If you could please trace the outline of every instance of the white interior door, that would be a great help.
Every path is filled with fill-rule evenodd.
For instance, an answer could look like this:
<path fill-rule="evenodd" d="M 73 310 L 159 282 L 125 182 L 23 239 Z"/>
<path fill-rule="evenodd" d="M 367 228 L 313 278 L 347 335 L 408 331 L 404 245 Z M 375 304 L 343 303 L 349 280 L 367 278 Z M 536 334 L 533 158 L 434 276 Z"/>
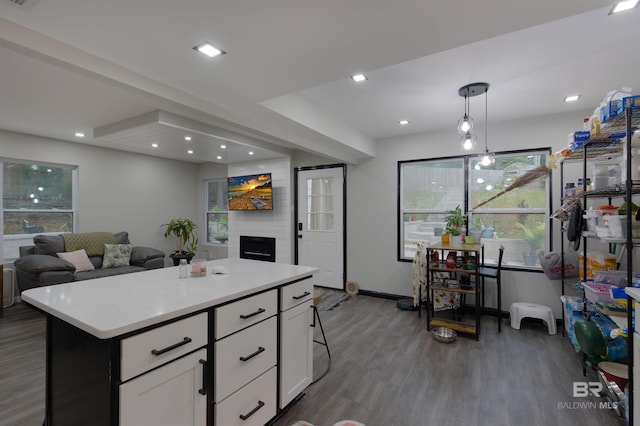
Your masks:
<path fill-rule="evenodd" d="M 316 285 L 331 288 L 344 289 L 344 203 L 343 195 L 344 191 L 344 167 L 334 167 L 299 171 L 297 180 L 298 188 L 297 246 L 298 264 L 320 268 L 316 276 Z"/>

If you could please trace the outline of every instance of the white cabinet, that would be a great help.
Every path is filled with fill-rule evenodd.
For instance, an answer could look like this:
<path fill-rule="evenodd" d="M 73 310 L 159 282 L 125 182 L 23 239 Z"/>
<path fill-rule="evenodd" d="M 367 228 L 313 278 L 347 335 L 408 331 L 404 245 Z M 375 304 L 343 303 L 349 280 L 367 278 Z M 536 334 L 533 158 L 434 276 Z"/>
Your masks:
<path fill-rule="evenodd" d="M 252 296 L 215 308 L 215 339 L 220 339 L 230 334 L 257 323 L 277 314 L 277 289 Z"/>
<path fill-rule="evenodd" d="M 277 385 L 277 366 L 270 369 L 220 403 L 215 405 L 215 426 L 261 426 L 267 424 L 277 413 L 275 389 Z"/>
<path fill-rule="evenodd" d="M 269 319 L 223 339 L 215 342 L 215 372 L 214 376 L 215 388 L 214 401 L 219 402 L 270 368 L 275 366 L 277 362 L 277 318 L 274 316 Z M 275 393 L 275 388 L 271 391 Z"/>
<path fill-rule="evenodd" d="M 121 341 L 121 380 L 126 381 L 133 377 L 206 345 L 207 341 L 208 313 L 202 313 L 126 338 Z"/>
<path fill-rule="evenodd" d="M 313 289 L 313 282 L 311 278 L 281 288 L 281 307 L 289 309 L 281 311 L 280 350 L 280 408 L 284 408 L 313 381 L 313 311 L 312 307 Z"/>
<path fill-rule="evenodd" d="M 215 308 L 214 376 L 215 390 L 213 397 L 216 426 L 247 425 L 263 425 L 277 414 L 277 367 L 278 351 L 277 340 L 278 308 L 277 289 L 252 296 Z"/>
<path fill-rule="evenodd" d="M 638 331 L 634 331 L 633 336 L 633 380 L 634 386 L 638 386 L 640 383 L 640 335 Z M 640 425 L 640 393 L 636 392 L 631 392 L 629 398 L 633 398 L 633 403 L 634 411 L 633 420 L 632 424 L 636 425 Z M 639 302 L 636 302 L 637 307 Z M 637 314 L 635 318 L 638 318 Z"/>
<path fill-rule="evenodd" d="M 120 426 L 176 426 L 205 425 L 207 420 L 207 399 L 206 395 L 204 369 L 207 358 L 206 349 L 201 349 L 193 353 L 173 361 L 161 367 L 140 376 L 120 386 Z"/>

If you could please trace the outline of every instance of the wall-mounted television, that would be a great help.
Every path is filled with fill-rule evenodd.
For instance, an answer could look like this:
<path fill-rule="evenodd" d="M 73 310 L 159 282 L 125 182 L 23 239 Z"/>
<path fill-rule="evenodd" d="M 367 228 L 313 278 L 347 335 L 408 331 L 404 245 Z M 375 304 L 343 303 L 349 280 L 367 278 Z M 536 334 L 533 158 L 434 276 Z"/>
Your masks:
<path fill-rule="evenodd" d="M 230 211 L 261 210 L 272 210 L 273 204 L 272 177 L 270 173 L 256 174 L 232 177 L 228 177 L 228 207 Z"/>

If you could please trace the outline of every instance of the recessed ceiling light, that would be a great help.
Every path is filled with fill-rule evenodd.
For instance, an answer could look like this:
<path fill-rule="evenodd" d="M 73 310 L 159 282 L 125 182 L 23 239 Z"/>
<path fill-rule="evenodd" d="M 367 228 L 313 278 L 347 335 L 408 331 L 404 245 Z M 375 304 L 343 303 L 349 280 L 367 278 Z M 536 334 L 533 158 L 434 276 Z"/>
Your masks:
<path fill-rule="evenodd" d="M 190 154 L 194 154 L 194 151 L 192 150 L 188 150 L 187 153 Z"/>
<path fill-rule="evenodd" d="M 222 158 L 222 156 L 218 155 L 216 158 L 219 160 L 223 159 Z"/>
<path fill-rule="evenodd" d="M 154 148 L 158 148 L 159 145 L 157 143 L 153 143 L 150 145 Z"/>
<path fill-rule="evenodd" d="M 253 151 L 249 151 L 248 155 L 249 154 L 250 155 L 254 155 L 254 152 Z"/>
<path fill-rule="evenodd" d="M 609 10 L 609 15 L 620 13 L 634 8 L 638 6 L 639 0 L 621 0 L 623 1 L 618 1 L 614 3 L 610 11 Z"/>
<path fill-rule="evenodd" d="M 351 76 L 352 80 L 355 82 L 360 82 L 365 81 L 368 79 L 364 74 L 360 73 L 361 74 L 356 74 Z"/>
<path fill-rule="evenodd" d="M 227 53 L 215 47 L 209 43 L 207 42 L 206 42 L 192 48 L 195 50 L 206 55 L 211 58 Z"/>
<path fill-rule="evenodd" d="M 186 141 L 190 141 L 193 139 L 189 136 L 185 136 L 184 139 Z"/>
<path fill-rule="evenodd" d="M 85 134 L 81 132 L 77 132 L 76 131 L 75 136 L 81 138 L 85 137 Z"/>
<path fill-rule="evenodd" d="M 574 102 L 580 99 L 581 95 L 571 95 L 564 98 L 564 102 Z"/>
<path fill-rule="evenodd" d="M 399 125 L 404 126 L 409 124 L 409 121 L 407 120 L 400 120 L 398 121 Z"/>
<path fill-rule="evenodd" d="M 222 149 L 226 149 L 227 148 L 226 145 L 220 145 L 221 150 Z"/>

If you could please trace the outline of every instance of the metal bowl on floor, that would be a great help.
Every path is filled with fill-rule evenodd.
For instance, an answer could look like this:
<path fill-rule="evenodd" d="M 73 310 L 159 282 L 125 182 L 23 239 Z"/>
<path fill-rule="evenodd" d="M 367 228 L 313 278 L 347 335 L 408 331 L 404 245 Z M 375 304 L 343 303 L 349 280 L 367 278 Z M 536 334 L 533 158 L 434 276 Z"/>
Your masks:
<path fill-rule="evenodd" d="M 436 339 L 441 342 L 448 343 L 454 342 L 458 334 L 453 330 L 446 327 L 436 327 L 431 331 Z"/>

